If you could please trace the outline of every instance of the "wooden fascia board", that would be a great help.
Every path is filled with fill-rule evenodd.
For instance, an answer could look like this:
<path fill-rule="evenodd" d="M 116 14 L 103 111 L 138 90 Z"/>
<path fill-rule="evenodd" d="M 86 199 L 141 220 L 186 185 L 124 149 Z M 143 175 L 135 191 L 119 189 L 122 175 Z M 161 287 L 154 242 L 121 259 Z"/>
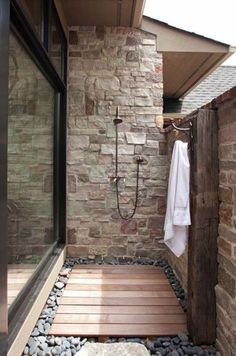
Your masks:
<path fill-rule="evenodd" d="M 151 20 L 143 17 L 141 25 L 141 29 L 147 32 L 157 35 L 157 47 L 159 52 L 192 52 L 199 53 L 197 52 L 220 53 L 227 53 L 230 51 L 231 47 L 228 45 L 199 35 L 170 26 L 169 25 L 155 20 Z"/>

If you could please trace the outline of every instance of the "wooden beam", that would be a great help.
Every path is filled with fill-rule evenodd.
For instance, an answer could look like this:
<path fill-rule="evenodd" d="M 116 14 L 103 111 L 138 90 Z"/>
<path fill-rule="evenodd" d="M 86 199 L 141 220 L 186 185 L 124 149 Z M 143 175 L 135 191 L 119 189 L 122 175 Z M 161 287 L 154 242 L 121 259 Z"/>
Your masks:
<path fill-rule="evenodd" d="M 139 28 L 141 25 L 144 8 L 145 2 L 147 0 L 133 0 L 133 6 L 131 22 L 131 27 Z"/>
<path fill-rule="evenodd" d="M 191 200 L 192 222 L 190 232 L 188 254 L 188 314 L 187 319 L 188 329 L 191 337 L 196 344 L 210 344 L 214 343 L 216 334 L 216 309 L 215 286 L 217 283 L 217 246 L 218 224 L 218 133 L 216 111 L 212 110 L 200 109 L 195 120 L 193 120 L 194 148 L 191 161 L 192 168 L 191 187 Z"/>

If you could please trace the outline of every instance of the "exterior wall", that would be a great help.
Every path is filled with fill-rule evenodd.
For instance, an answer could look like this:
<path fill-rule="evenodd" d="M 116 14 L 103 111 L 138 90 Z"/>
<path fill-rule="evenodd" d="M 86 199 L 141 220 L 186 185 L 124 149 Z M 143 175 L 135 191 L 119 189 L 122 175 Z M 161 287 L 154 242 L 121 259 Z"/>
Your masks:
<path fill-rule="evenodd" d="M 236 355 L 236 87 L 221 97 L 223 102 L 218 105 L 219 131 L 219 163 L 220 167 L 219 176 L 220 183 L 219 192 L 220 205 L 219 214 L 220 218 L 218 244 L 218 260 L 219 264 L 218 271 L 218 284 L 216 288 L 217 306 L 217 345 L 223 356 L 227 356 Z M 224 101 L 224 98 L 231 98 L 230 100 Z"/>
<path fill-rule="evenodd" d="M 67 204 L 68 228 L 68 256 L 75 256 L 138 256 L 156 257 L 164 255 L 164 248 L 162 241 L 166 194 L 167 159 L 165 139 L 155 126 L 156 115 L 162 114 L 162 96 L 163 92 L 162 73 L 162 56 L 156 52 L 156 36 L 137 30 L 127 28 L 71 27 L 69 33 L 70 46 L 69 59 L 69 95 L 68 144 L 68 200 Z M 142 155 L 145 163 L 140 166 L 140 184 L 139 203 L 135 217 L 129 221 L 120 219 L 117 212 L 115 188 L 112 178 L 115 172 L 115 128 L 113 122 L 118 105 L 123 123 L 118 126 L 119 134 L 119 175 L 123 177 L 120 183 L 120 195 L 122 211 L 131 212 L 135 195 L 136 175 L 135 156 Z M 133 133 L 134 144 L 130 142 L 127 133 Z"/>

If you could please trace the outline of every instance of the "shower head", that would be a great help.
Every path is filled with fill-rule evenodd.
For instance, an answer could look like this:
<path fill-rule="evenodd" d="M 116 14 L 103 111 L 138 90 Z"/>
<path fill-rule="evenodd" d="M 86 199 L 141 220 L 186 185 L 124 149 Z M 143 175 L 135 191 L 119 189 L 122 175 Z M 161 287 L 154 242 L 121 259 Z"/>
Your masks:
<path fill-rule="evenodd" d="M 114 125 L 118 125 L 118 124 L 122 123 L 122 119 L 120 119 L 119 114 L 119 106 L 117 106 L 116 111 L 116 117 L 113 121 Z"/>
<path fill-rule="evenodd" d="M 123 120 L 118 117 L 116 117 L 113 121 L 114 125 L 117 125 L 123 122 Z"/>

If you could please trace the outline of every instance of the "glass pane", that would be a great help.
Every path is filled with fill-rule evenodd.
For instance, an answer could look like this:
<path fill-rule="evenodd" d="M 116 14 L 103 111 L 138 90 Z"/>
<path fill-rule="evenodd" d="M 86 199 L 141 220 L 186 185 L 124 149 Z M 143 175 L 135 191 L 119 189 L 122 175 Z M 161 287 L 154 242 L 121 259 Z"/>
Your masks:
<path fill-rule="evenodd" d="M 35 30 L 41 39 L 41 34 L 42 14 L 42 1 L 36 0 L 22 0 L 22 3 L 26 11 L 30 21 L 33 26 Z"/>
<path fill-rule="evenodd" d="M 8 238 L 9 267 L 8 271 L 9 303 L 11 303 L 25 284 L 29 279 L 42 258 L 51 247 L 54 242 L 53 227 L 53 143 L 54 109 L 54 90 L 48 82 L 15 36 L 11 33 L 10 38 L 9 67 L 9 109 L 8 144 Z"/>
<path fill-rule="evenodd" d="M 64 79 L 63 70 L 63 53 L 64 49 L 63 38 L 61 31 L 57 23 L 56 18 L 54 11 L 52 11 L 52 16 L 50 20 L 49 41 L 49 56 L 53 63 L 58 73 L 62 79 Z"/>

